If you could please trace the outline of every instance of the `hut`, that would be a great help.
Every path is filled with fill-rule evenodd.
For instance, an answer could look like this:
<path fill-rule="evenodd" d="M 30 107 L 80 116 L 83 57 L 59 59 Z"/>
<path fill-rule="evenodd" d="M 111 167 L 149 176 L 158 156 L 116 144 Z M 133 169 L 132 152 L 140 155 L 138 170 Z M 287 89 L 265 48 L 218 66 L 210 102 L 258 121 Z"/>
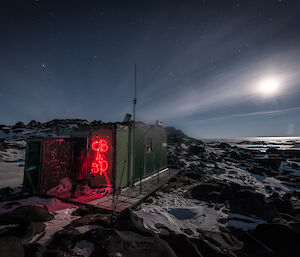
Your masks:
<path fill-rule="evenodd" d="M 26 153 L 24 175 L 23 190 L 30 192 L 42 194 L 49 194 L 53 188 L 58 187 L 63 179 L 68 178 L 74 182 L 83 184 L 92 189 L 101 189 L 105 188 L 106 191 L 116 191 L 130 186 L 138 181 L 161 171 L 167 168 L 167 139 L 165 129 L 159 125 L 150 125 L 140 122 L 125 122 L 121 123 L 106 123 L 96 127 L 88 128 L 68 128 L 62 129 L 57 133 L 57 137 L 33 138 L 28 139 Z"/>

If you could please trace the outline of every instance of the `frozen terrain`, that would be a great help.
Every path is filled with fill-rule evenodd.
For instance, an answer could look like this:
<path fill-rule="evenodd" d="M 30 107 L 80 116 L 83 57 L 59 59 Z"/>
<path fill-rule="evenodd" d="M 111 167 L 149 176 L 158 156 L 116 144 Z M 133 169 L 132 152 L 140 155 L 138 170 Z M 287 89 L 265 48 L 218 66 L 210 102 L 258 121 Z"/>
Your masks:
<path fill-rule="evenodd" d="M 8 239 L 13 236 L 15 256 L 175 256 L 239 256 L 252 257 L 277 256 L 298 256 L 300 239 L 300 157 L 299 138 L 253 138 L 234 140 L 211 140 L 203 142 L 189 137 L 174 128 L 168 128 L 168 165 L 179 170 L 178 176 L 174 178 L 157 193 L 134 210 L 129 210 L 115 220 L 110 214 L 92 208 L 64 203 L 57 199 L 22 195 L 20 189 L 23 179 L 23 171 L 26 139 L 30 136 L 53 136 L 59 127 L 89 126 L 88 122 L 77 120 L 56 120 L 43 124 L 32 122 L 31 127 L 20 124 L 12 127 L 4 126 L 0 127 L 0 187 L 5 188 L 0 191 L 0 256 L 11 256 L 6 252 Z M 61 192 L 72 185 L 67 179 L 55 188 L 55 192 Z"/>

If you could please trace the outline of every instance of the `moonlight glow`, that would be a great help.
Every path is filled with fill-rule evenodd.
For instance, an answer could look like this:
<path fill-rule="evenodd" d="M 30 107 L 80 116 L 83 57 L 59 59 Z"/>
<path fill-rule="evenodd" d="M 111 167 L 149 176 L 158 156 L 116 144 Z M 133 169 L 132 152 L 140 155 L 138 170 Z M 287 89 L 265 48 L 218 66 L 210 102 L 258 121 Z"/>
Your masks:
<path fill-rule="evenodd" d="M 269 96 L 274 95 L 277 93 L 278 93 L 280 87 L 280 83 L 278 79 L 274 77 L 270 77 L 266 78 L 263 78 L 265 79 L 261 80 L 258 86 L 258 89 L 259 93 L 265 96 Z"/>

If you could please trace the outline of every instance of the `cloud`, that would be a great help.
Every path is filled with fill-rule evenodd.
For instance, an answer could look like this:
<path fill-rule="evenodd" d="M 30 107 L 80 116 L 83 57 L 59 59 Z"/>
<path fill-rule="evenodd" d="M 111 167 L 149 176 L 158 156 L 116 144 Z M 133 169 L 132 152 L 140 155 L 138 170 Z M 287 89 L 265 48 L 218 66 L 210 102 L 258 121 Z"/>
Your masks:
<path fill-rule="evenodd" d="M 204 119 L 195 120 L 192 122 L 201 122 L 212 121 L 229 119 L 234 118 L 239 118 L 250 117 L 268 115 L 279 115 L 287 112 L 291 112 L 300 110 L 300 106 L 298 107 L 290 108 L 278 110 L 274 110 L 257 112 L 244 113 L 228 115 L 221 116 Z"/>

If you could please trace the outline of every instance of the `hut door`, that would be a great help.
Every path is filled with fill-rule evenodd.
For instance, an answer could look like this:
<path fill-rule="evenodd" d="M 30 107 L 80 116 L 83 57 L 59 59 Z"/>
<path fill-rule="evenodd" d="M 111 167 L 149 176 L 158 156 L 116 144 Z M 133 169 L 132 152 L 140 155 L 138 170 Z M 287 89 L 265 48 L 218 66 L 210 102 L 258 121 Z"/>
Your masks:
<path fill-rule="evenodd" d="M 112 129 L 100 129 L 96 131 L 93 131 L 89 140 L 88 165 L 89 185 L 92 187 L 99 187 L 106 186 L 111 187 L 112 185 L 113 155 L 113 150 Z"/>

